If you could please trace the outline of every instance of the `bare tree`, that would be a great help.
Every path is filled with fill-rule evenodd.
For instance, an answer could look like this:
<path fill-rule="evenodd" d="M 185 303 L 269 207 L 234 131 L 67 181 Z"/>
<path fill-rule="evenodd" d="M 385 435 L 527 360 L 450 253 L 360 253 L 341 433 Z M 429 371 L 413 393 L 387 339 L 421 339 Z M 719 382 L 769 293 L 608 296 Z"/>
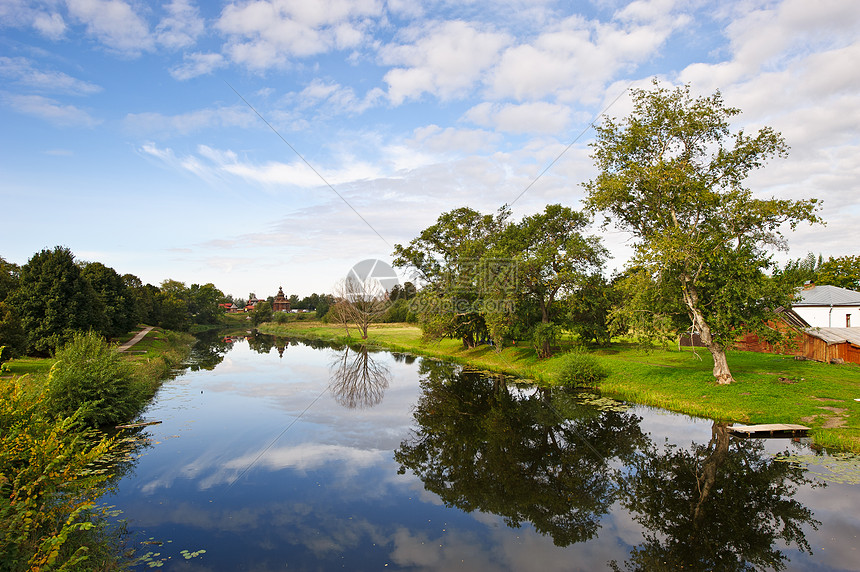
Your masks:
<path fill-rule="evenodd" d="M 362 280 L 351 274 L 336 284 L 333 293 L 336 299 L 336 304 L 332 310 L 337 312 L 336 316 L 347 329 L 349 323 L 354 323 L 361 333 L 362 339 L 367 339 L 369 325 L 378 319 L 384 311 L 387 303 L 385 290 L 376 278 L 369 277 Z"/>
<path fill-rule="evenodd" d="M 373 407 L 382 401 L 385 391 L 389 385 L 391 377 L 391 372 L 384 364 L 378 363 L 372 358 L 365 345 L 355 349 L 350 359 L 350 350 L 348 346 L 332 366 L 330 386 L 335 399 L 340 405 L 352 409 L 356 408 Z"/>

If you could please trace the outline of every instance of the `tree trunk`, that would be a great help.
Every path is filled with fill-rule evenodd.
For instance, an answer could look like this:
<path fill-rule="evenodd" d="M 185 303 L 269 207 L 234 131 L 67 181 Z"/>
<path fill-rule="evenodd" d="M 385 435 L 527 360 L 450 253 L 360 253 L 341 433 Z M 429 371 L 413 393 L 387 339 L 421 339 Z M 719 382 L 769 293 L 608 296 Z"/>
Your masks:
<path fill-rule="evenodd" d="M 686 280 L 683 286 L 683 297 L 688 309 L 694 328 L 699 334 L 702 341 L 713 356 L 713 374 L 718 384 L 728 385 L 734 381 L 728 365 L 725 350 L 720 343 L 713 339 L 711 329 L 700 309 L 698 295 L 694 285 Z"/>
<path fill-rule="evenodd" d="M 696 475 L 699 492 L 699 499 L 693 511 L 693 524 L 696 529 L 700 529 L 702 524 L 701 520 L 705 503 L 716 481 L 717 470 L 723 465 L 728 455 L 729 441 L 728 424 L 724 422 L 719 423 L 715 421 L 712 427 L 712 438 L 708 446 L 710 453 L 703 463 L 701 474 Z"/>

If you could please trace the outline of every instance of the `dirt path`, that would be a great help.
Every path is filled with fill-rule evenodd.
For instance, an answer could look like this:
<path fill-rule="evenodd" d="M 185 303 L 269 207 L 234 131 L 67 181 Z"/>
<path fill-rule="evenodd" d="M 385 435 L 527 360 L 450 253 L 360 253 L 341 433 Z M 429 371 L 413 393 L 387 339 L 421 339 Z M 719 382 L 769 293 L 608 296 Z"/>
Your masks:
<path fill-rule="evenodd" d="M 118 352 L 123 352 L 127 350 L 144 338 L 153 328 L 152 326 L 147 326 L 135 335 L 132 339 L 118 347 Z"/>

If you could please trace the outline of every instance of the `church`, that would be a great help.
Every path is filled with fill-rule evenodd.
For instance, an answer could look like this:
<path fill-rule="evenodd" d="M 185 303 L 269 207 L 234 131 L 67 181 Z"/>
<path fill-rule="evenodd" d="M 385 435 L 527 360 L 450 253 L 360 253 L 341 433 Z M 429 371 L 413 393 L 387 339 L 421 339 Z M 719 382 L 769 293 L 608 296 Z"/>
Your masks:
<path fill-rule="evenodd" d="M 283 292 L 282 287 L 279 287 L 279 290 L 273 301 L 273 312 L 291 312 L 291 307 L 290 302 L 285 296 Z"/>

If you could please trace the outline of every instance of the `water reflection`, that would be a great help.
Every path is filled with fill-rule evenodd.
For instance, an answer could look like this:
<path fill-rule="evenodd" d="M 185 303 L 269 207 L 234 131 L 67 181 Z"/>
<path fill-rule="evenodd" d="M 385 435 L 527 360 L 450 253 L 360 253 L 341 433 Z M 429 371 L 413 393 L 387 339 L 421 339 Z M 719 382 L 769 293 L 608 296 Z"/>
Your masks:
<path fill-rule="evenodd" d="M 687 449 L 668 444 L 656 445 L 640 430 L 640 417 L 617 407 L 597 407 L 578 394 L 557 390 L 513 389 L 503 377 L 459 370 L 456 366 L 425 360 L 419 368 L 423 393 L 413 414 L 418 428 L 395 452 L 400 474 L 410 470 L 449 507 L 497 514 L 512 528 L 528 522 L 561 547 L 595 538 L 604 518 L 618 501 L 642 527 L 642 542 L 632 550 L 624 568 L 631 570 L 678 569 L 713 570 L 783 569 L 787 559 L 780 548 L 793 545 L 808 553 L 810 548 L 804 533 L 805 527 L 818 527 L 811 510 L 792 498 L 800 485 L 814 485 L 801 468 L 768 455 L 760 441 L 730 439 L 725 423 L 714 423 L 711 440 L 705 445 L 694 443 Z M 610 567 L 622 569 L 614 560 Z"/>
<path fill-rule="evenodd" d="M 343 349 L 342 353 L 333 363 L 330 370 L 330 388 L 337 403 L 349 409 L 372 407 L 380 403 L 391 381 L 391 372 L 388 367 L 372 358 L 367 346 L 363 345 L 352 348 L 348 346 Z"/>
<path fill-rule="evenodd" d="M 733 439 L 729 436 L 726 423 L 713 423 L 711 439 L 707 445 L 692 444 L 688 450 L 670 445 L 658 449 L 652 442 L 636 453 L 620 481 L 622 503 L 646 529 L 643 543 L 633 550 L 625 567 L 629 570 L 678 569 L 727 570 L 785 569 L 786 557 L 778 547 L 793 544 L 801 551 L 811 552 L 803 530 L 807 526 L 817 530 L 818 524 L 811 510 L 792 498 L 800 485 L 818 486 L 805 476 L 802 469 L 765 453 L 762 441 Z"/>
<path fill-rule="evenodd" d="M 724 426 L 578 393 L 519 385 L 507 378 L 415 356 L 291 339 L 244 335 L 237 339 L 213 338 L 195 348 L 199 369 L 210 369 L 232 351 L 217 371 L 192 373 L 164 386 L 148 417 L 165 421 L 139 432 L 152 438 L 125 466 L 117 502 L 142 538 L 168 538 L 183 548 L 208 550 L 199 564 L 211 570 L 306 569 L 513 570 L 628 569 L 855 569 L 853 543 L 858 531 L 856 487 L 834 484 L 824 497 L 809 478 L 805 465 L 779 461 L 774 441 L 733 441 Z M 818 527 L 810 506 L 825 523 Z"/>
<path fill-rule="evenodd" d="M 489 377 L 478 372 L 462 371 L 450 364 L 424 360 L 419 367 L 423 392 L 413 415 L 418 425 L 411 438 L 403 442 L 394 455 L 402 473 L 409 469 L 423 481 L 426 489 L 435 493 L 450 507 L 498 514 L 513 528 L 529 521 L 539 532 L 550 535 L 556 545 L 565 546 L 592 538 L 598 532 L 601 518 L 609 512 L 618 492 L 612 461 L 627 459 L 648 441 L 639 428 L 639 418 L 631 413 L 575 405 L 569 395 L 545 390 L 523 392 L 511 390 L 504 376 Z"/>

